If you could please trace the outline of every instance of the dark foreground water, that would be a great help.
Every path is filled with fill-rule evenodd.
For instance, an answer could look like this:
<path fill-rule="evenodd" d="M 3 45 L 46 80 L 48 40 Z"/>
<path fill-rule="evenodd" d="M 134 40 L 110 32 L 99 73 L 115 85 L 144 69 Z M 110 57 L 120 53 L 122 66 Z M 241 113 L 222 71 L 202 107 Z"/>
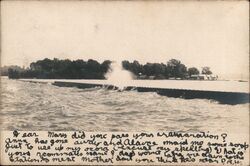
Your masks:
<path fill-rule="evenodd" d="M 240 133 L 247 133 L 249 128 L 249 104 L 233 105 L 223 105 L 213 101 L 201 99 L 196 99 L 188 100 L 177 98 L 170 98 L 152 93 L 139 93 L 135 91 L 127 91 L 121 92 L 102 89 L 82 89 L 61 87 L 57 87 L 50 84 L 31 83 L 15 80 L 10 80 L 6 78 L 2 78 L 1 82 L 2 90 L 1 97 L 2 101 L 0 114 L 1 118 L 1 130 L 11 130 L 15 129 L 24 130 L 74 130 L 97 131 L 155 131 L 164 130 L 168 131 L 172 130 L 179 131 L 192 131 L 190 132 L 202 131 Z"/>

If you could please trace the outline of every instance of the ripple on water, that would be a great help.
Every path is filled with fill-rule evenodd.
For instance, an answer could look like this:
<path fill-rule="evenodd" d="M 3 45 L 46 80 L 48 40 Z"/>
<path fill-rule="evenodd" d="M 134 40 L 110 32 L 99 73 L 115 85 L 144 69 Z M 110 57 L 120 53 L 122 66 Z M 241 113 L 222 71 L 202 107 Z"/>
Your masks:
<path fill-rule="evenodd" d="M 143 93 L 139 93 L 135 91 L 128 91 L 124 92 L 112 91 L 98 88 L 86 89 L 69 88 L 63 87 L 58 87 L 48 84 L 37 84 L 13 80 L 4 79 L 1 83 L 2 85 L 2 93 L 1 118 L 5 120 L 1 125 L 1 129 L 5 129 L 10 130 L 14 129 L 27 130 L 75 130 L 98 131 L 144 131 L 151 130 L 194 131 L 204 130 L 209 131 L 231 131 L 238 132 L 243 130 L 247 131 L 249 124 L 249 104 L 243 104 L 234 106 L 230 105 L 222 105 L 210 100 L 194 99 L 188 100 L 177 98 L 170 98 L 149 92 Z"/>

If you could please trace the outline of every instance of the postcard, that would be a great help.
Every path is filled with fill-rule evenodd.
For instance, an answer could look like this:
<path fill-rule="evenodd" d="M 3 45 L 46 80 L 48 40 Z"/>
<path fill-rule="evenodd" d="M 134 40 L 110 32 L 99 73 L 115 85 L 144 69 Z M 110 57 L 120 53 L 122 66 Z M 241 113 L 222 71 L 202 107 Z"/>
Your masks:
<path fill-rule="evenodd" d="M 1 87 L 0 134 L 1 165 L 249 165 L 249 1 L 167 1 L 126 1 L 98 0 L 94 1 L 46 0 L 42 1 L 34 0 L 27 1 L 15 0 L 11 1 L 3 0 L 1 4 Z"/>

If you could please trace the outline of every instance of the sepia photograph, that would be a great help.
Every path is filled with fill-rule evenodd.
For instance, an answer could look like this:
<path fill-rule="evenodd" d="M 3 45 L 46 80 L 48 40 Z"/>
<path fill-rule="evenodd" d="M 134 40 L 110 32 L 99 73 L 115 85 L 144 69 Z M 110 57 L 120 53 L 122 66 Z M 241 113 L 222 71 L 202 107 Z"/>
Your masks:
<path fill-rule="evenodd" d="M 58 0 L 46 1 L 36 1 L 2 0 L 1 5 L 1 92 L 0 131 L 76 131 L 99 132 L 149 132 L 168 131 L 196 133 L 200 132 L 238 134 L 249 144 L 249 1 L 113 1 L 62 1 Z"/>

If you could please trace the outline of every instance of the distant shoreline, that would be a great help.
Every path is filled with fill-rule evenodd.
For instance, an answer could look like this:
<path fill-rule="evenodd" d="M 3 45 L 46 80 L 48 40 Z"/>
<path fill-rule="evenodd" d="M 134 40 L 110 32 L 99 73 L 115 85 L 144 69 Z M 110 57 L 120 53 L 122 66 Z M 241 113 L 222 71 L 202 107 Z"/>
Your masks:
<path fill-rule="evenodd" d="M 118 75 L 124 71 L 129 72 L 130 76 L 136 79 L 157 80 L 172 79 L 177 80 L 175 79 L 187 80 L 189 79 L 194 80 L 198 79 L 199 80 L 217 80 L 218 76 L 213 74 L 209 66 L 204 66 L 201 71 L 195 67 L 187 67 L 179 60 L 175 59 L 171 59 L 163 63 L 153 63 L 147 62 L 146 64 L 142 64 L 135 60 L 131 62 L 124 60 L 120 63 L 116 63 L 119 65 L 114 66 L 111 65 L 117 62 L 106 60 L 101 63 L 95 60 L 91 59 L 85 61 L 81 59 L 70 61 L 72 60 L 66 59 L 61 60 L 56 58 L 52 59 L 45 58 L 45 59 L 30 63 L 28 68 L 23 68 L 19 66 L 6 66 L 1 68 L 1 75 L 7 75 L 11 78 L 15 79 L 22 78 L 28 78 L 51 79 L 105 79 L 108 73 L 111 73 L 117 69 L 117 66 L 120 70 Z"/>

